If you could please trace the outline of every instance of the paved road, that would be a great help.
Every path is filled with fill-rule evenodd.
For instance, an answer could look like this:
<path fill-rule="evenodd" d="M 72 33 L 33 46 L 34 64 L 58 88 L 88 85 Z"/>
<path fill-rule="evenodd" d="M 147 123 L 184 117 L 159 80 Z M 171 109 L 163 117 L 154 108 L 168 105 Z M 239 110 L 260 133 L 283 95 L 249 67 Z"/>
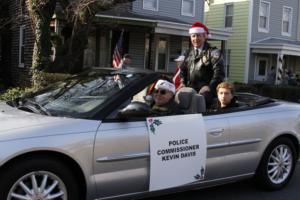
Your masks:
<path fill-rule="evenodd" d="M 300 200 L 300 164 L 298 164 L 294 175 L 288 186 L 283 189 L 279 191 L 275 191 L 271 192 L 263 191 L 256 188 L 251 180 L 247 180 L 245 181 L 212 188 L 200 190 L 186 192 L 163 196 L 155 198 L 150 198 L 146 200 L 208 200 Z"/>

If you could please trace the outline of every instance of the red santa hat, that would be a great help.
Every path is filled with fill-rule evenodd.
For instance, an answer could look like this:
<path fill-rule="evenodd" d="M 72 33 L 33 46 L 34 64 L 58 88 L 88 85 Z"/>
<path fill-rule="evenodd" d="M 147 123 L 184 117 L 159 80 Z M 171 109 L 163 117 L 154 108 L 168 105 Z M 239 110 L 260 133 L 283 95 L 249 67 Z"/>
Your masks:
<path fill-rule="evenodd" d="M 210 32 L 209 34 L 209 29 L 206 27 L 208 26 L 206 26 L 200 22 L 196 21 L 198 22 L 195 22 L 193 23 L 191 28 L 189 30 L 189 34 L 198 33 L 206 33 L 209 39 L 211 36 Z"/>

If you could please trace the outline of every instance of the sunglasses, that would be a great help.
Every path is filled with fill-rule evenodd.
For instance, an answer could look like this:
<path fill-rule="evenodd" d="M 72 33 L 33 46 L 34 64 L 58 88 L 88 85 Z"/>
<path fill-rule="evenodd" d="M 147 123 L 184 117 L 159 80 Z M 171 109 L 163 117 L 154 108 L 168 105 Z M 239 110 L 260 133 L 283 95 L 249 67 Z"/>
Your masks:
<path fill-rule="evenodd" d="M 164 95 L 168 92 L 165 90 L 164 90 L 158 89 L 160 90 L 155 90 L 154 93 L 157 94 Z"/>

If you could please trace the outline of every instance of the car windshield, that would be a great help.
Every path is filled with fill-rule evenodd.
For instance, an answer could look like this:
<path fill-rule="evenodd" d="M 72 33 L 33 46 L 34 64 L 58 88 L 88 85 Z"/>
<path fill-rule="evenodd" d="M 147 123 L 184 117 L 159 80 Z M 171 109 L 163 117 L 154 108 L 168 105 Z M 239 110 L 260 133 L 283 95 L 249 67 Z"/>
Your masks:
<path fill-rule="evenodd" d="M 99 108 L 112 98 L 125 87 L 141 77 L 143 74 L 129 73 L 104 73 L 90 72 L 88 74 L 77 76 L 66 81 L 57 83 L 45 89 L 29 95 L 19 100 L 18 105 L 19 108 L 29 106 L 44 112 L 39 112 L 55 116 L 63 116 L 84 118 L 90 112 L 97 108 Z M 34 110 L 26 108 L 25 110 L 33 111 Z"/>

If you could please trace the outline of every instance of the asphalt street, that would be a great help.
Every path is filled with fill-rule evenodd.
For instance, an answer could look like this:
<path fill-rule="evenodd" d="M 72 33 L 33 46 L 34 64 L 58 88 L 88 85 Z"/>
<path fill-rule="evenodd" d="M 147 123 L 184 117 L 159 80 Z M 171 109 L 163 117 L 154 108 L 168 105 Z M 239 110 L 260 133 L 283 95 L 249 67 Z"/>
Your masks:
<path fill-rule="evenodd" d="M 208 200 L 300 200 L 300 191 L 299 187 L 300 183 L 300 162 L 296 167 L 295 173 L 290 182 L 285 188 L 279 191 L 264 191 L 259 189 L 255 187 L 253 182 L 250 180 L 243 181 L 216 187 L 212 188 L 204 189 L 200 190 L 196 190 L 168 195 L 163 196 L 154 198 L 153 197 L 146 200 Z"/>

